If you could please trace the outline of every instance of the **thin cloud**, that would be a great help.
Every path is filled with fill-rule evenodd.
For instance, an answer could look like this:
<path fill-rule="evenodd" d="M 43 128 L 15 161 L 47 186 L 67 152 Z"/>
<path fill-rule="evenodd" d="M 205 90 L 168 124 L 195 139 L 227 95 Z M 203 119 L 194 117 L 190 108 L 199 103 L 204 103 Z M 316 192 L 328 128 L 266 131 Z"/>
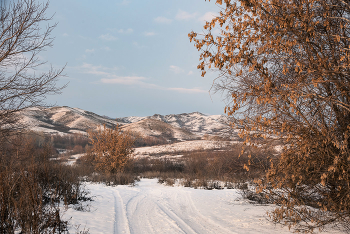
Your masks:
<path fill-rule="evenodd" d="M 146 46 L 142 45 L 135 41 L 133 43 L 134 46 L 141 49 L 142 48 L 148 48 Z"/>
<path fill-rule="evenodd" d="M 120 76 L 116 74 L 119 68 L 113 67 L 115 68 L 110 68 L 102 66 L 97 66 L 90 64 L 85 63 L 81 66 L 77 68 L 83 73 L 94 75 L 101 77 L 100 79 L 100 83 L 114 85 L 112 84 L 121 85 L 136 85 L 145 88 L 160 90 L 165 90 L 177 92 L 182 93 L 190 93 L 195 94 L 208 92 L 199 88 L 193 88 L 169 87 L 164 87 L 156 84 L 148 83 L 146 77 L 140 76 Z"/>
<path fill-rule="evenodd" d="M 137 76 L 119 76 L 115 73 L 119 70 L 117 67 L 110 68 L 102 66 L 96 66 L 92 64 L 85 63 L 77 69 L 81 70 L 83 73 L 95 75 L 100 77 L 104 77 L 100 79 L 100 82 L 104 84 L 115 84 L 134 85 L 138 85 L 147 86 L 149 85 L 142 81 L 147 79 L 145 77 Z"/>
<path fill-rule="evenodd" d="M 183 69 L 180 68 L 180 67 L 173 65 L 170 66 L 170 71 L 171 71 L 177 74 L 184 72 Z"/>
<path fill-rule="evenodd" d="M 197 15 L 197 13 L 193 13 L 191 14 L 185 11 L 179 10 L 176 16 L 175 15 L 175 19 L 180 20 L 189 20 L 195 18 Z"/>
<path fill-rule="evenodd" d="M 134 30 L 131 28 L 127 28 L 129 29 L 120 29 L 119 28 L 118 33 L 125 34 L 129 34 L 133 32 Z"/>
<path fill-rule="evenodd" d="M 83 72 L 83 73 L 95 75 L 109 77 L 116 71 L 120 70 L 119 69 L 118 67 L 109 68 L 102 66 L 96 66 L 91 64 L 85 63 L 81 66 L 77 68 Z"/>
<path fill-rule="evenodd" d="M 81 55 L 78 59 L 79 60 L 85 60 L 87 58 L 86 54 Z"/>
<path fill-rule="evenodd" d="M 85 52 L 87 53 L 91 53 L 95 52 L 95 49 L 86 49 Z"/>
<path fill-rule="evenodd" d="M 194 88 L 190 89 L 186 88 L 168 88 L 168 90 L 176 91 L 182 93 L 207 93 L 208 91 L 200 89 L 201 88 Z"/>
<path fill-rule="evenodd" d="M 107 51 L 111 51 L 110 47 L 106 46 L 107 47 L 103 47 L 100 49 Z"/>
<path fill-rule="evenodd" d="M 193 71 L 189 71 L 188 74 L 188 75 L 192 75 L 193 73 Z"/>
<path fill-rule="evenodd" d="M 204 21 L 209 22 L 218 15 L 217 14 L 216 12 L 206 12 L 204 15 L 198 18 L 199 21 Z"/>
<path fill-rule="evenodd" d="M 100 39 L 107 41 L 112 41 L 117 40 L 117 38 L 113 36 L 108 33 L 109 34 L 104 34 L 99 36 Z"/>
<path fill-rule="evenodd" d="M 132 2 L 131 1 L 131 0 L 123 0 L 118 4 L 123 5 L 127 5 Z"/>
<path fill-rule="evenodd" d="M 91 38 L 80 35 L 78 35 L 79 38 L 83 40 L 86 40 L 91 41 L 92 39 Z"/>
<path fill-rule="evenodd" d="M 154 32 L 145 32 L 144 35 L 147 36 L 153 36 L 157 34 Z"/>
<path fill-rule="evenodd" d="M 62 36 L 67 37 L 70 35 L 67 33 L 63 33 Z"/>
<path fill-rule="evenodd" d="M 116 76 L 115 78 L 107 79 L 105 78 L 101 79 L 101 82 L 105 84 L 121 84 L 128 85 L 143 84 L 142 80 L 143 80 L 147 79 L 145 77 L 131 76 Z"/>
<path fill-rule="evenodd" d="M 160 17 L 155 18 L 154 21 L 158 23 L 166 24 L 170 24 L 172 21 L 172 20 L 165 17 L 160 16 Z"/>

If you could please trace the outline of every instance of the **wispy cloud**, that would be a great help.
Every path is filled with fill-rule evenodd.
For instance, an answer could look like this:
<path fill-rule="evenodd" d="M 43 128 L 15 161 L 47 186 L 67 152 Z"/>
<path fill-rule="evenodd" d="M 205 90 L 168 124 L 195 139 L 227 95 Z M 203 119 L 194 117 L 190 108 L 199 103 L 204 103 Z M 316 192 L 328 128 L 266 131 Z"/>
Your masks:
<path fill-rule="evenodd" d="M 147 48 L 147 46 L 142 45 L 135 41 L 134 40 L 133 44 L 135 47 L 140 48 Z"/>
<path fill-rule="evenodd" d="M 160 17 L 155 18 L 154 21 L 158 23 L 169 24 L 173 21 L 172 20 L 165 17 L 160 16 Z"/>
<path fill-rule="evenodd" d="M 195 94 L 202 93 L 206 93 L 207 91 L 200 88 L 193 88 L 171 87 L 165 87 L 155 84 L 147 82 L 149 80 L 145 77 L 141 76 L 120 76 L 116 74 L 119 69 L 115 67 L 114 68 L 110 68 L 102 66 L 97 66 L 90 64 L 85 63 L 81 66 L 77 68 L 83 73 L 94 75 L 100 77 L 100 83 L 114 85 L 112 84 L 129 85 L 133 85 L 140 86 L 144 88 L 154 89 L 161 90 L 167 90 L 182 93 L 191 93 Z"/>
<path fill-rule="evenodd" d="M 86 49 L 85 52 L 87 53 L 91 53 L 95 52 L 95 49 Z"/>
<path fill-rule="evenodd" d="M 125 34 L 129 34 L 133 32 L 134 30 L 131 28 L 127 28 L 129 29 L 120 29 L 119 28 L 118 33 Z"/>
<path fill-rule="evenodd" d="M 111 51 L 110 47 L 106 46 L 107 47 L 103 47 L 100 49 L 107 51 Z"/>
<path fill-rule="evenodd" d="M 180 20 L 189 20 L 195 18 L 197 15 L 197 13 L 192 13 L 192 14 L 185 11 L 179 10 L 176 16 L 175 15 L 175 19 Z"/>
<path fill-rule="evenodd" d="M 83 73 L 91 74 L 100 76 L 104 76 L 108 77 L 113 74 L 120 69 L 117 67 L 109 68 L 102 66 L 96 66 L 92 64 L 85 63 L 81 66 L 77 68 Z"/>
<path fill-rule="evenodd" d="M 92 40 L 92 38 L 83 36 L 82 35 L 78 35 L 78 36 L 81 40 L 85 40 L 90 41 Z"/>
<path fill-rule="evenodd" d="M 131 1 L 131 0 L 123 0 L 118 4 L 123 5 L 127 5 L 132 2 Z"/>
<path fill-rule="evenodd" d="M 189 71 L 187 75 L 192 75 L 193 73 L 193 71 Z"/>
<path fill-rule="evenodd" d="M 177 92 L 186 93 L 208 93 L 208 91 L 198 88 L 194 88 L 190 89 L 186 88 L 168 88 L 168 90 L 177 91 Z"/>
<path fill-rule="evenodd" d="M 102 78 L 101 81 L 102 83 L 109 84 L 120 84 L 129 85 L 142 84 L 145 82 L 141 81 L 146 79 L 145 77 L 131 76 L 115 76 L 115 78 L 105 79 L 107 78 Z"/>
<path fill-rule="evenodd" d="M 198 18 L 199 21 L 207 21 L 209 22 L 218 15 L 217 14 L 216 12 L 206 12 L 204 15 Z"/>
<path fill-rule="evenodd" d="M 153 36 L 157 34 L 154 32 L 145 32 L 144 35 L 147 36 Z"/>
<path fill-rule="evenodd" d="M 117 40 L 117 38 L 113 36 L 108 33 L 106 34 L 100 35 L 99 38 L 106 41 L 112 41 Z"/>
<path fill-rule="evenodd" d="M 85 63 L 81 66 L 77 68 L 83 73 L 94 75 L 101 77 L 100 82 L 104 84 L 117 84 L 132 85 L 136 85 L 149 86 L 142 80 L 146 80 L 146 78 L 141 76 L 120 76 L 115 73 L 120 69 L 117 67 L 110 68 L 103 66 L 98 66 L 91 64 Z"/>
<path fill-rule="evenodd" d="M 70 35 L 67 33 L 63 33 L 62 36 L 67 37 Z"/>
<path fill-rule="evenodd" d="M 177 66 L 173 65 L 170 66 L 170 71 L 171 71 L 177 74 L 184 72 L 184 70 Z"/>

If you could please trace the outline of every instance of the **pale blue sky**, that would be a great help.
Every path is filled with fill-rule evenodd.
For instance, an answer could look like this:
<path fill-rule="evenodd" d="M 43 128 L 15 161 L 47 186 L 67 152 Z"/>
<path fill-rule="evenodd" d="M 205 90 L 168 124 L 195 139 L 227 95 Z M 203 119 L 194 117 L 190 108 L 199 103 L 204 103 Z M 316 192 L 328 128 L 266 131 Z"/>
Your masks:
<path fill-rule="evenodd" d="M 204 23 L 219 11 L 219 7 L 215 5 L 215 1 L 195 0 L 105 0 L 99 1 L 85 0 L 51 0 L 48 15 L 55 13 L 53 21 L 59 24 L 52 34 L 55 38 L 54 47 L 40 55 L 58 69 L 67 63 L 65 71 L 67 77 L 61 79 L 60 83 L 70 82 L 61 95 L 48 97 L 48 102 L 58 105 L 63 105 L 80 108 L 111 117 L 136 116 L 143 116 L 157 114 L 172 114 L 197 111 L 208 114 L 223 114 L 224 103 L 220 94 L 208 94 L 213 81 L 217 74 L 213 73 L 203 78 L 196 68 L 199 60 L 199 53 L 189 40 L 187 34 L 192 31 L 201 32 L 203 28 Z"/>

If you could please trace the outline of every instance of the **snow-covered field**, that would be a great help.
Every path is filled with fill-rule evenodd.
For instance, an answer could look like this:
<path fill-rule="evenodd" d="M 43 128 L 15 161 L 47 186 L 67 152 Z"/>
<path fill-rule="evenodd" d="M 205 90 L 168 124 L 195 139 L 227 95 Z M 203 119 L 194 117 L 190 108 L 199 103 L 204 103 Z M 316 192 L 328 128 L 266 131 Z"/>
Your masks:
<path fill-rule="evenodd" d="M 235 141 L 217 141 L 199 140 L 195 140 L 193 141 L 187 141 L 170 144 L 164 145 L 145 147 L 135 148 L 134 156 L 137 157 L 143 157 L 155 154 L 167 154 L 171 153 L 174 154 L 181 152 L 187 152 L 201 150 L 216 149 L 220 149 L 227 146 L 234 144 L 235 144 L 239 143 Z"/>
<path fill-rule="evenodd" d="M 86 184 L 86 188 L 90 190 L 94 200 L 88 203 L 88 207 L 89 211 L 78 211 L 71 208 L 65 211 L 63 218 L 70 221 L 70 233 L 75 233 L 77 228 L 88 230 L 90 234 L 127 233 L 141 234 L 164 233 L 211 233 L 215 234 L 238 233 L 236 234 L 263 233 L 275 234 L 291 233 L 287 227 L 276 226 L 266 219 L 266 212 L 272 209 L 272 206 L 260 206 L 251 204 L 242 199 L 238 191 L 234 189 L 214 190 L 206 190 L 178 187 L 171 187 L 158 184 L 156 179 L 142 179 L 135 187 L 123 186 L 109 187 L 102 184 L 94 184 L 90 183 Z M 334 231 L 324 233 L 339 233 Z"/>

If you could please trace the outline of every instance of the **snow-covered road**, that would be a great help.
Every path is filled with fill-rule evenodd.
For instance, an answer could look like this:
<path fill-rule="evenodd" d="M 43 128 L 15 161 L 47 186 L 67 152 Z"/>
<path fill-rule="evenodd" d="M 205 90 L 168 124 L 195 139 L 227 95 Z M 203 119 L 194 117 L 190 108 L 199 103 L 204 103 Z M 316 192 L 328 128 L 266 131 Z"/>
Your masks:
<path fill-rule="evenodd" d="M 237 190 L 204 190 L 180 187 L 171 187 L 158 184 L 156 179 L 142 179 L 135 187 L 123 186 L 110 187 L 100 184 L 87 184 L 87 188 L 91 191 L 91 196 L 94 196 L 94 201 L 90 202 L 89 212 L 78 211 L 70 208 L 65 213 L 63 219 L 70 219 L 70 232 L 74 234 L 79 224 L 80 230 L 89 229 L 89 233 L 93 234 L 102 233 L 109 233 L 113 234 L 120 233 L 142 234 L 163 233 L 211 233 L 216 234 L 225 233 L 264 233 L 275 234 L 292 233 L 285 227 L 276 226 L 266 220 L 266 211 L 273 208 L 270 206 L 258 206 L 250 204 L 246 201 L 241 199 Z"/>

